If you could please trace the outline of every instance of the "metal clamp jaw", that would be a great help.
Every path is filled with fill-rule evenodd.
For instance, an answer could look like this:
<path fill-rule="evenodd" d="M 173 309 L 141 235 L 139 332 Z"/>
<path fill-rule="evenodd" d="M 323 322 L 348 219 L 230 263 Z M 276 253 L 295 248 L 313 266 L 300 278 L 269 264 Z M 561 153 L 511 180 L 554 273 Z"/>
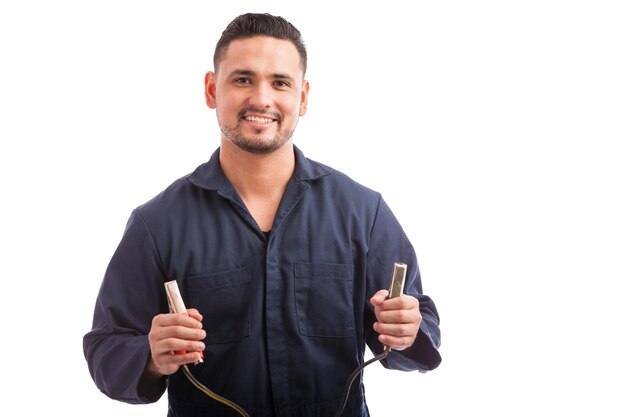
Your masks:
<path fill-rule="evenodd" d="M 402 295 L 404 291 L 407 269 L 407 265 L 399 262 L 394 263 L 392 278 L 391 283 L 389 290 L 389 294 L 387 298 L 389 299 L 398 297 Z M 387 345 L 384 345 L 384 350 L 385 354 L 389 354 L 391 347 Z"/>

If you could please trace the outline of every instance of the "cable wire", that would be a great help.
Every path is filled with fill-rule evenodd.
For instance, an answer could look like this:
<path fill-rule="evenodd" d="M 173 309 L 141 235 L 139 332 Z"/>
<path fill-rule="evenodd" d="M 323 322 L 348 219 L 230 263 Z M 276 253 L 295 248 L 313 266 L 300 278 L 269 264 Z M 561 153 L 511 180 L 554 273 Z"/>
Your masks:
<path fill-rule="evenodd" d="M 186 364 L 181 367 L 183 372 L 193 385 L 205 394 L 211 398 L 231 408 L 239 413 L 243 417 L 251 417 L 245 410 L 235 403 L 213 392 L 197 380 L 189 370 Z"/>
<path fill-rule="evenodd" d="M 213 392 L 197 380 L 189 370 L 187 365 L 183 365 L 181 368 L 184 374 L 195 387 L 211 398 L 231 408 L 239 413 L 243 417 L 251 417 L 245 410 L 235 403 Z M 364 368 L 372 363 L 379 361 L 387 357 L 388 353 L 389 352 L 385 351 L 356 368 L 349 377 L 346 383 L 343 394 L 342 393 L 341 405 L 333 417 L 341 417 L 347 403 L 351 387 L 356 378 L 364 369 Z"/>
<path fill-rule="evenodd" d="M 389 352 L 385 351 L 356 368 L 352 373 L 348 379 L 344 390 L 340 408 L 337 411 L 333 417 L 340 417 L 343 412 L 345 408 L 351 387 L 353 383 L 356 378 L 363 370 L 367 366 L 374 362 L 378 361 L 387 357 L 388 353 Z"/>

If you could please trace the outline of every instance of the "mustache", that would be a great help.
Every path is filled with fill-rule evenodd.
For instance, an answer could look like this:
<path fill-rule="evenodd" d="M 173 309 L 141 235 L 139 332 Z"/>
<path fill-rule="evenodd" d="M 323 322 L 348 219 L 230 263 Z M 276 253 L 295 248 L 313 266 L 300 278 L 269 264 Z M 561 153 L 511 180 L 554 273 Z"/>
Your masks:
<path fill-rule="evenodd" d="M 240 119 L 244 117 L 248 113 L 253 113 L 259 115 L 263 115 L 281 122 L 284 117 L 278 112 L 265 109 L 260 109 L 249 106 L 242 109 L 238 114 Z"/>

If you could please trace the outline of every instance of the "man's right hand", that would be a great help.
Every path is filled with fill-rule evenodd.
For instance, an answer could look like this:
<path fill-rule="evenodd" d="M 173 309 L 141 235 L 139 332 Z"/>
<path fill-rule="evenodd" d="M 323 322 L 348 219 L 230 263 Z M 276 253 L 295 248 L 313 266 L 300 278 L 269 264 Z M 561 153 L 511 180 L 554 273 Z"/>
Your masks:
<path fill-rule="evenodd" d="M 198 362 L 201 356 L 200 352 L 205 349 L 205 345 L 200 341 L 206 337 L 206 332 L 202 329 L 202 315 L 195 309 L 189 309 L 186 314 L 160 314 L 154 317 L 148 337 L 151 353 L 151 359 L 147 366 L 147 371 L 157 376 L 169 375 L 175 373 L 181 365 Z M 175 354 L 174 351 L 186 351 L 186 354 Z"/>

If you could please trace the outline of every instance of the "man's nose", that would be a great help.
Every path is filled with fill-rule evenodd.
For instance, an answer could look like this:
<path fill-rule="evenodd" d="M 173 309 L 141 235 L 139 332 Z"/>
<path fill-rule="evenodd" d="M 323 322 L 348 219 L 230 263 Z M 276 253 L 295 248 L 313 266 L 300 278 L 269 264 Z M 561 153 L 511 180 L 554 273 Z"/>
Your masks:
<path fill-rule="evenodd" d="M 249 99 L 250 104 L 255 107 L 260 108 L 267 108 L 271 107 L 272 103 L 272 87 L 264 83 L 258 83 L 253 89 L 252 94 Z"/>

